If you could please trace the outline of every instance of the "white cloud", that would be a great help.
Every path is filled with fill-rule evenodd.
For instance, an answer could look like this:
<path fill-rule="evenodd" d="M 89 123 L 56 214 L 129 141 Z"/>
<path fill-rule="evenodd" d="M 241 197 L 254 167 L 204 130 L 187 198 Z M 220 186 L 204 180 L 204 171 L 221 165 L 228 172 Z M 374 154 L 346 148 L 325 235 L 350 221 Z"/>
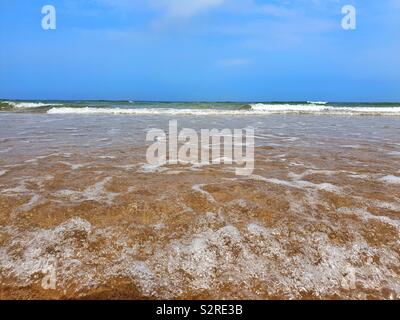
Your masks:
<path fill-rule="evenodd" d="M 280 17 L 285 17 L 292 16 L 296 14 L 297 10 L 290 2 L 286 1 L 271 1 L 268 3 L 261 3 L 257 1 L 253 0 L 226 0 L 224 6 L 227 11 L 235 14 L 244 15 L 258 15 Z"/>
<path fill-rule="evenodd" d="M 104 5 L 115 8 L 120 9 L 130 9 L 137 8 L 144 5 L 146 3 L 140 0 L 96 0 L 94 1 L 100 3 L 98 4 Z"/>
<path fill-rule="evenodd" d="M 193 16 L 197 14 L 202 13 L 211 9 L 217 8 L 223 4 L 224 0 L 152 0 L 153 5 L 158 8 L 165 10 L 166 15 L 173 17 L 180 17 L 184 18 Z"/>
<path fill-rule="evenodd" d="M 219 65 L 220 64 L 224 66 L 241 66 L 250 64 L 251 61 L 249 59 L 237 58 L 233 58 L 231 59 L 224 59 L 219 61 Z"/>
<path fill-rule="evenodd" d="M 256 10 L 254 10 L 264 14 L 273 16 L 282 17 L 294 15 L 294 11 L 287 8 L 283 6 L 279 6 L 271 4 L 267 4 L 269 5 L 260 5 L 255 7 Z"/>

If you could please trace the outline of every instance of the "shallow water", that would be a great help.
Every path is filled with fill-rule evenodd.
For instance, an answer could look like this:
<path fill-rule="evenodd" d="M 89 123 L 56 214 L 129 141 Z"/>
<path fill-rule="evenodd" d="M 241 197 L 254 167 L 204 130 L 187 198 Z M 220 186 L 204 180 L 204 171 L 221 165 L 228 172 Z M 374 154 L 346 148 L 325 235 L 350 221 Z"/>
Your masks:
<path fill-rule="evenodd" d="M 290 298 L 318 299 L 341 298 L 369 298 L 400 299 L 400 166 L 400 118 L 396 116 L 324 115 L 287 114 L 232 116 L 228 115 L 91 115 L 1 112 L 0 120 L 0 298 L 78 298 L 82 297 L 169 298 L 245 298 L 249 299 Z M 205 129 L 242 128 L 249 127 L 255 129 L 256 159 L 253 175 L 246 177 L 235 176 L 235 165 L 202 166 L 184 165 L 149 166 L 146 162 L 146 132 L 152 128 L 166 129 L 172 116 L 181 128 Z M 56 289 L 45 290 L 40 285 L 50 266 L 56 271 Z"/>

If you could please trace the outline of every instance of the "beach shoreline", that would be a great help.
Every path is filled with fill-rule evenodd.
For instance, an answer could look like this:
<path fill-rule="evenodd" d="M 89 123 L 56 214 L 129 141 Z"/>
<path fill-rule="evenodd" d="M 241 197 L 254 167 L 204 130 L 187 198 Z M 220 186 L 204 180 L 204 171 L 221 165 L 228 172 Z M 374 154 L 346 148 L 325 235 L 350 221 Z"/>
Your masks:
<path fill-rule="evenodd" d="M 264 117 L 177 116 L 179 126 L 199 130 L 203 128 L 255 128 L 255 168 L 252 175 L 243 177 L 235 175 L 235 165 L 178 165 L 149 166 L 146 162 L 146 132 L 152 128 L 167 128 L 171 116 L 59 115 L 23 113 L 1 113 L 0 118 L 4 125 L 0 129 L 0 299 L 323 299 L 400 299 L 399 203 L 400 193 L 398 160 L 400 155 L 398 139 L 399 123 L 396 117 L 315 115 L 272 115 Z"/>

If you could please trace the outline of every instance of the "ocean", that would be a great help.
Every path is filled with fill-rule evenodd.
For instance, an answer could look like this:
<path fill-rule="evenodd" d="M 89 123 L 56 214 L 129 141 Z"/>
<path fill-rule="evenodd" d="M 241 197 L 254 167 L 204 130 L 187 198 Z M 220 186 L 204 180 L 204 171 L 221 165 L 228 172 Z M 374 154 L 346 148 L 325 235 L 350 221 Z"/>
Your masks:
<path fill-rule="evenodd" d="M 186 115 L 258 115 L 291 113 L 308 114 L 346 114 L 350 115 L 355 114 L 400 115 L 400 103 L 361 103 L 357 102 L 345 103 L 314 101 L 286 102 L 176 102 L 160 102 L 132 101 L 128 100 L 124 101 L 105 101 L 101 100 L 79 101 L 47 101 L 43 100 L 21 101 L 0 100 L 0 111 L 13 112 L 33 112 L 53 114 L 155 114 Z"/>
<path fill-rule="evenodd" d="M 307 102 L 209 103 L 105 101 L 3 101 L 0 106 L 0 298 L 48 298 L 227 299 L 400 299 L 400 104 Z M 249 176 L 237 176 L 235 163 L 203 165 L 188 163 L 148 165 L 146 155 L 150 142 L 145 140 L 147 133 L 154 128 L 167 132 L 170 120 L 176 120 L 179 129 L 189 128 L 199 133 L 202 129 L 230 129 L 251 128 L 254 132 L 254 171 Z"/>

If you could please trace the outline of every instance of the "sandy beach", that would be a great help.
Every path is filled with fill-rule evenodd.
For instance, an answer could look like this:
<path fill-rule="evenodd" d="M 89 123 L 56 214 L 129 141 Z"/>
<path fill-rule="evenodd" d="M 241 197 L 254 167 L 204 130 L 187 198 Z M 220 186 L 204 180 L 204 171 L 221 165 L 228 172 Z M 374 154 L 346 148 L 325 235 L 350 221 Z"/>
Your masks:
<path fill-rule="evenodd" d="M 251 127 L 255 129 L 255 168 L 252 176 L 235 176 L 235 165 L 168 165 L 157 167 L 146 164 L 146 131 L 151 127 L 164 128 L 170 119 L 169 115 L 90 115 L 86 116 L 25 113 L 0 113 L 0 299 L 117 299 L 400 299 L 400 176 L 399 163 L 400 153 L 398 116 L 303 115 L 237 116 L 175 116 L 180 127 L 202 128 Z M 46 285 L 50 275 L 54 283 Z"/>

